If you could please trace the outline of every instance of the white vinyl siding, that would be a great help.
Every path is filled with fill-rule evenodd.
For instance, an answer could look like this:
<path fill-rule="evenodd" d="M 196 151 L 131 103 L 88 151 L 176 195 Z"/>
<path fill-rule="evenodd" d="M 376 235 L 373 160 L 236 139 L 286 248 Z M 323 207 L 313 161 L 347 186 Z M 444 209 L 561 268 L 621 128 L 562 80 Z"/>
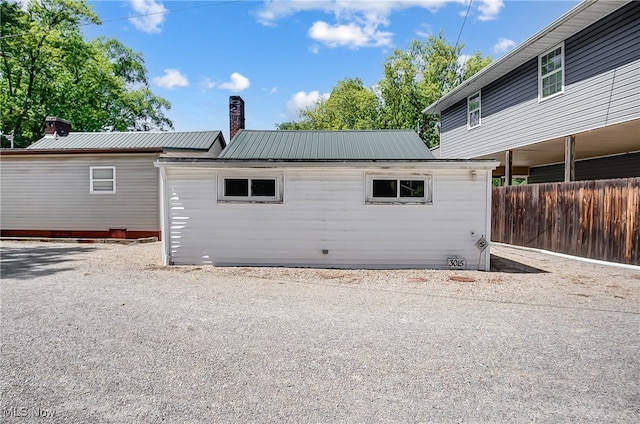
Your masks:
<path fill-rule="evenodd" d="M 90 193 L 105 194 L 109 194 L 116 193 L 116 168 L 113 166 L 90 166 Z"/>
<path fill-rule="evenodd" d="M 539 101 L 564 93 L 564 42 L 539 56 L 538 61 L 538 71 Z"/>
<path fill-rule="evenodd" d="M 467 98 L 467 128 L 470 129 L 477 127 L 481 125 L 481 95 L 480 90 Z"/>
<path fill-rule="evenodd" d="M 338 168 L 306 167 L 285 168 L 283 176 L 285 187 L 283 202 L 277 206 L 265 204 L 221 203 L 216 200 L 221 176 L 228 175 L 227 171 L 213 168 L 184 168 L 167 165 L 165 169 L 166 215 L 168 231 L 167 252 L 173 264 L 253 265 L 386 268 L 446 268 L 448 256 L 464 256 L 470 269 L 483 268 L 488 256 L 478 250 L 474 243 L 483 235 L 489 239 L 487 208 L 490 171 L 479 170 L 474 180 L 469 169 L 443 169 L 431 172 L 422 170 L 432 177 L 434 204 L 428 207 L 415 207 L 366 204 L 366 175 L 380 175 L 381 168 L 360 169 L 347 166 Z M 417 170 L 398 170 L 397 175 L 409 175 Z"/>
<path fill-rule="evenodd" d="M 153 164 L 157 155 L 149 154 L 127 155 L 26 155 L 22 156 L 3 155 L 0 170 L 0 191 L 2 211 L 0 218 L 2 230 L 27 230 L 102 231 L 114 228 L 135 231 L 159 231 L 158 171 Z M 88 170 L 93 166 L 113 167 L 117 169 L 118 188 L 116 193 L 106 196 L 92 194 L 88 188 Z"/>

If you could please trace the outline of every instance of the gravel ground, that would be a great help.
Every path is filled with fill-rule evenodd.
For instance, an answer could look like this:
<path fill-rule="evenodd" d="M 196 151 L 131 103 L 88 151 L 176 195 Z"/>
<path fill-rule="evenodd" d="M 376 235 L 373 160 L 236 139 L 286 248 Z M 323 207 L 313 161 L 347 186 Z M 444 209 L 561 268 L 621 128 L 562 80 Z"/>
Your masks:
<path fill-rule="evenodd" d="M 158 243 L 123 245 L 46 243 L 2 241 L 0 374 L 2 422 L 127 423 L 294 422 L 298 423 L 371 422 L 544 422 L 640 423 L 640 271 L 592 264 L 499 246 L 492 249 L 496 272 L 411 270 L 389 271 L 265 268 L 161 267 Z"/>

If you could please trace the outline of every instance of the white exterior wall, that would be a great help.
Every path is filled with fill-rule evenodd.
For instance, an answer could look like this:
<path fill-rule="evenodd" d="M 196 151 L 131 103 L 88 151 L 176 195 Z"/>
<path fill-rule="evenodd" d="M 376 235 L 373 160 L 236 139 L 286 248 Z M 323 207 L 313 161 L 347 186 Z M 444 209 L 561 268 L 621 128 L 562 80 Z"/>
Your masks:
<path fill-rule="evenodd" d="M 470 169 L 412 169 L 396 175 L 408 175 L 412 172 L 430 173 L 433 178 L 433 203 L 429 205 L 365 205 L 365 174 L 370 173 L 385 173 L 391 170 L 352 168 L 297 167 L 233 170 L 247 172 L 247 176 L 258 177 L 264 172 L 282 171 L 284 176 L 284 198 L 281 204 L 255 204 L 221 203 L 217 201 L 218 179 L 232 171 L 228 169 L 181 167 L 166 166 L 163 170 L 167 227 L 165 260 L 175 264 L 262 265 L 372 268 L 446 268 L 448 256 L 466 257 L 468 269 L 486 269 L 490 252 L 480 252 L 474 244 L 483 235 L 490 241 L 490 170 L 480 169 L 473 180 Z"/>
<path fill-rule="evenodd" d="M 0 225 L 3 230 L 106 231 L 110 229 L 126 229 L 130 231 L 159 231 L 158 171 L 154 166 L 155 154 L 117 155 L 102 154 L 98 156 L 78 155 L 31 155 L 20 156 L 3 155 L 0 164 L 0 190 L 1 208 Z M 116 166 L 116 194 L 90 194 L 90 166 Z"/>

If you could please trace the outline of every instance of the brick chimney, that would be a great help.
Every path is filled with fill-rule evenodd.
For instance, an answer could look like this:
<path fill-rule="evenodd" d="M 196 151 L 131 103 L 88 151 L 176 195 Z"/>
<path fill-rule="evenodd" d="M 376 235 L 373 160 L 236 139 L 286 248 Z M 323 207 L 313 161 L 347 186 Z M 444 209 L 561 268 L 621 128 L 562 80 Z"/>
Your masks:
<path fill-rule="evenodd" d="M 229 101 L 229 108 L 230 130 L 230 140 L 232 140 L 238 131 L 245 128 L 245 119 L 244 100 L 239 96 L 230 96 Z"/>
<path fill-rule="evenodd" d="M 45 137 L 63 137 L 68 135 L 71 129 L 71 123 L 68 121 L 57 117 L 51 116 L 47 116 L 45 119 Z"/>

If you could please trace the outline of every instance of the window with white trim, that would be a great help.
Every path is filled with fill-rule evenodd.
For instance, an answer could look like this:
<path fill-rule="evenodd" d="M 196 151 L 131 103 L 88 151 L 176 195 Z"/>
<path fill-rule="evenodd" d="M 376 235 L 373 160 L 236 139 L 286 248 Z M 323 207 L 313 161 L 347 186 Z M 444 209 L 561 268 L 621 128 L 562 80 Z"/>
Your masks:
<path fill-rule="evenodd" d="M 468 129 L 471 129 L 481 125 L 481 99 L 480 90 L 467 98 L 468 111 L 467 115 L 468 121 Z"/>
<path fill-rule="evenodd" d="M 277 175 L 255 176 L 247 177 L 240 175 L 230 175 L 219 178 L 218 195 L 218 201 L 225 202 L 271 203 L 282 203 L 283 181 L 282 175 Z"/>
<path fill-rule="evenodd" d="M 550 97 L 564 93 L 564 42 L 550 50 L 539 56 L 539 100 L 543 100 Z"/>
<path fill-rule="evenodd" d="M 428 204 L 432 203 L 432 175 L 420 174 L 392 175 L 368 174 L 366 180 L 367 189 L 366 200 L 366 204 Z"/>
<path fill-rule="evenodd" d="M 90 193 L 101 194 L 112 194 L 116 192 L 116 166 L 90 166 Z"/>

